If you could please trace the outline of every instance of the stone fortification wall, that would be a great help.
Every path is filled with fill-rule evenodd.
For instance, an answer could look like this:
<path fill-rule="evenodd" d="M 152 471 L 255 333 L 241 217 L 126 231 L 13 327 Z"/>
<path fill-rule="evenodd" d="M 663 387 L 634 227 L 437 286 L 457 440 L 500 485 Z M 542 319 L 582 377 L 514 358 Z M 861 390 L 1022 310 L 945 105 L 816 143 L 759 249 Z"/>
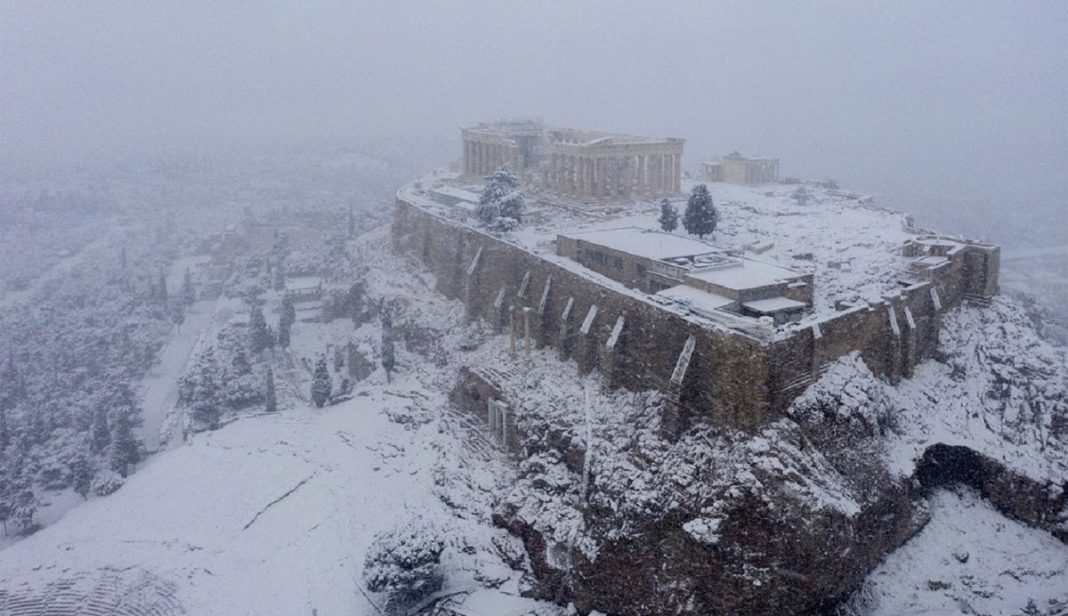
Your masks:
<path fill-rule="evenodd" d="M 666 393 L 669 407 L 664 418 L 665 429 L 675 433 L 694 419 L 703 418 L 726 425 L 752 429 L 769 419 L 767 347 L 751 337 L 701 326 L 633 295 L 616 282 L 574 271 L 476 229 L 442 218 L 398 197 L 391 231 L 395 248 L 416 257 L 436 275 L 437 291 L 463 302 L 470 318 L 483 318 L 505 333 L 513 319 L 520 338 L 528 324 L 538 347 L 554 347 L 562 358 L 573 359 L 582 373 L 599 370 L 605 386 L 637 390 L 657 389 Z M 516 353 L 523 352 L 521 339 Z"/>
<path fill-rule="evenodd" d="M 944 312 L 968 298 L 988 298 L 997 292 L 999 250 L 997 246 L 962 243 L 959 249 L 947 256 L 948 260 L 941 265 L 918 271 L 921 280 L 878 302 L 847 309 L 823 319 L 805 322 L 807 326 L 772 342 L 771 361 L 771 407 L 783 409 L 833 361 L 853 351 L 860 351 L 863 359 L 872 371 L 894 383 L 911 376 L 918 363 L 935 355 Z"/>
<path fill-rule="evenodd" d="M 436 275 L 438 292 L 463 302 L 470 318 L 483 318 L 504 333 L 515 327 L 520 354 L 527 328 L 538 347 L 551 346 L 565 359 L 573 359 L 582 373 L 598 370 L 606 387 L 661 390 L 667 399 L 664 421 L 665 431 L 674 434 L 696 419 L 744 429 L 753 429 L 782 412 L 833 360 L 857 350 L 872 371 L 894 382 L 911 375 L 917 363 L 936 354 L 943 312 L 970 297 L 990 297 L 997 289 L 998 247 L 964 243 L 940 266 L 920 271 L 922 280 L 877 303 L 850 308 L 764 340 L 730 330 L 704 326 L 639 297 L 622 285 L 587 270 L 569 268 L 483 232 L 429 212 L 398 196 L 392 230 L 394 248 L 415 256 Z"/>

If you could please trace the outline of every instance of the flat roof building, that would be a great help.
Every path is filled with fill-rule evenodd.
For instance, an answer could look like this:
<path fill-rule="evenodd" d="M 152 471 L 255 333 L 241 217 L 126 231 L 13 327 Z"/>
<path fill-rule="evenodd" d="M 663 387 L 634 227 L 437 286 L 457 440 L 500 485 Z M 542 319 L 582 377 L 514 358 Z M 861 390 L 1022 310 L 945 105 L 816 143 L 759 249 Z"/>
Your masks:
<path fill-rule="evenodd" d="M 715 310 L 755 317 L 769 316 L 779 323 L 795 319 L 811 306 L 813 277 L 767 262 L 731 253 L 704 241 L 663 232 L 631 227 L 565 233 L 557 236 L 557 254 L 570 258 L 590 269 L 628 286 L 689 307 L 708 316 Z"/>

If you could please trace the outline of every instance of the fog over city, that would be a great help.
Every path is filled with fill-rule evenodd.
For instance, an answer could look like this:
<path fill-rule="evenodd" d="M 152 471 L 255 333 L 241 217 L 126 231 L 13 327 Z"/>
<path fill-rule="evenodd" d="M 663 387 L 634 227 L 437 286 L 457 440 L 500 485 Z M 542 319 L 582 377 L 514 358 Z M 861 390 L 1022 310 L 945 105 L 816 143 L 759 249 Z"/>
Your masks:
<path fill-rule="evenodd" d="M 1024 246 L 1066 244 L 1065 199 L 1068 187 L 1068 65 L 1065 60 L 1068 4 L 1053 2 L 848 3 L 454 2 L 324 3 L 2 3 L 0 23 L 0 134 L 4 159 L 67 160 L 292 143 L 351 143 L 368 136 L 453 139 L 456 126 L 488 118 L 537 116 L 559 125 L 688 138 L 684 168 L 696 170 L 701 160 L 730 151 L 780 157 L 784 176 L 832 178 L 945 228 Z"/>
<path fill-rule="evenodd" d="M 389 1 L 0 1 L 0 616 L 708 616 L 1068 615 L 1068 1 L 399 0 Z"/>

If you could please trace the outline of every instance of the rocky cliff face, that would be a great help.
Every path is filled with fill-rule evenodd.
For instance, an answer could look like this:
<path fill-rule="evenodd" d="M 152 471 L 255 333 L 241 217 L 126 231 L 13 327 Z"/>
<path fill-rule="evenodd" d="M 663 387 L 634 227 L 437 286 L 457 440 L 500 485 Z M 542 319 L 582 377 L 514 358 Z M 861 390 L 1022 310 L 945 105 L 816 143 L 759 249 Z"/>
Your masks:
<path fill-rule="evenodd" d="M 1059 351 L 1046 347 L 1016 320 L 1019 312 L 1005 305 L 982 310 L 963 308 L 952 316 L 963 329 L 943 342 L 940 360 L 926 363 L 914 379 L 896 387 L 874 377 L 857 355 L 842 359 L 790 407 L 789 414 L 751 435 L 699 425 L 672 444 L 657 437 L 660 400 L 654 395 L 564 393 L 525 402 L 520 427 L 526 456 L 520 463 L 520 480 L 498 509 L 496 521 L 524 539 L 534 571 L 530 594 L 614 614 L 787 614 L 820 611 L 849 594 L 879 561 L 926 523 L 925 491 L 944 482 L 962 481 L 977 488 L 1004 513 L 1049 530 L 1064 541 L 1068 515 L 1064 468 L 1065 379 Z"/>

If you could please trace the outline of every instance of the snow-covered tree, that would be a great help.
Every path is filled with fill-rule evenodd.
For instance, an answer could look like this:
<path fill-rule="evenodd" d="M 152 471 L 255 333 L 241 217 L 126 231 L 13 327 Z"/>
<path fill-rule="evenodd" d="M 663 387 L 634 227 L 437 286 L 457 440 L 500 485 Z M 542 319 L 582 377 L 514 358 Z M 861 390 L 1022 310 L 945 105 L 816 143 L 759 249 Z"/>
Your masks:
<path fill-rule="evenodd" d="M 105 452 L 111 443 L 111 432 L 107 416 L 107 408 L 103 403 L 99 403 L 93 414 L 93 419 L 90 428 L 90 447 L 93 452 L 99 454 Z"/>
<path fill-rule="evenodd" d="M 231 359 L 232 374 L 237 377 L 250 374 L 252 370 L 252 366 L 245 350 L 242 346 L 238 345 L 233 351 Z"/>
<path fill-rule="evenodd" d="M 265 401 L 265 408 L 266 412 L 271 413 L 278 411 L 274 379 L 272 368 L 268 367 L 265 382 L 265 393 L 264 397 Z"/>
<path fill-rule="evenodd" d="M 92 464 L 86 454 L 83 451 L 76 456 L 71 463 L 70 471 L 72 479 L 72 487 L 76 493 L 86 499 L 91 488 L 91 484 L 94 476 Z"/>
<path fill-rule="evenodd" d="M 420 516 L 381 533 L 377 534 L 369 547 L 365 557 L 363 576 L 368 589 L 373 592 L 386 592 L 390 594 L 387 612 L 399 613 L 442 588 L 445 579 L 439 560 L 446 544 L 439 533 Z"/>
<path fill-rule="evenodd" d="M 281 314 L 279 318 L 277 340 L 278 346 L 285 348 L 289 347 L 291 339 L 291 327 L 296 321 L 296 313 L 294 304 L 292 298 L 288 295 L 283 298 L 281 308 Z"/>
<path fill-rule="evenodd" d="M 330 398 L 332 391 L 332 381 L 329 373 L 327 361 L 325 355 L 321 355 L 316 363 L 311 388 L 311 395 L 313 403 L 318 407 L 323 407 Z"/>
<path fill-rule="evenodd" d="M 705 184 L 698 184 L 692 189 L 683 218 L 683 226 L 690 235 L 698 235 L 701 239 L 715 230 L 718 220 L 718 213 L 714 206 L 712 198 Z"/>
<path fill-rule="evenodd" d="M 664 198 L 661 202 L 660 216 L 658 220 L 662 230 L 669 233 L 675 230 L 678 225 L 678 212 L 668 199 Z"/>
<path fill-rule="evenodd" d="M 271 346 L 268 327 L 261 308 L 258 304 L 253 304 L 250 310 L 249 324 L 248 329 L 248 344 L 250 352 L 257 355 Z"/>
<path fill-rule="evenodd" d="M 394 332 L 390 310 L 387 308 L 382 311 L 381 322 L 381 363 L 387 374 L 387 381 L 391 381 L 391 373 L 395 366 L 395 355 Z"/>
<path fill-rule="evenodd" d="M 130 466 L 135 465 L 141 460 L 142 445 L 135 437 L 133 433 L 133 421 L 130 408 L 116 410 L 112 427 L 111 446 L 109 452 L 109 467 L 121 476 L 126 477 Z"/>
<path fill-rule="evenodd" d="M 193 418 L 202 426 L 212 429 L 217 428 L 221 417 L 222 391 L 220 370 L 213 349 L 208 348 L 198 356 L 190 374 L 180 384 L 180 393 L 191 409 Z"/>
<path fill-rule="evenodd" d="M 503 166 L 487 178 L 487 183 L 480 197 L 479 204 L 476 210 L 476 217 L 485 225 L 501 230 L 507 230 L 517 227 L 521 221 L 523 211 L 525 207 L 525 201 L 518 177 L 511 173 L 507 166 Z"/>
<path fill-rule="evenodd" d="M 183 282 L 181 290 L 182 298 L 186 305 L 192 305 L 196 300 L 196 292 L 192 282 L 191 273 L 189 269 L 187 268 L 184 273 Z"/>
<path fill-rule="evenodd" d="M 24 456 L 21 452 L 16 454 L 14 459 L 0 467 L 0 520 L 3 524 L 4 536 L 8 533 L 10 523 L 21 529 L 27 529 L 32 525 L 38 502 L 34 493 L 30 470 L 26 465 Z"/>

